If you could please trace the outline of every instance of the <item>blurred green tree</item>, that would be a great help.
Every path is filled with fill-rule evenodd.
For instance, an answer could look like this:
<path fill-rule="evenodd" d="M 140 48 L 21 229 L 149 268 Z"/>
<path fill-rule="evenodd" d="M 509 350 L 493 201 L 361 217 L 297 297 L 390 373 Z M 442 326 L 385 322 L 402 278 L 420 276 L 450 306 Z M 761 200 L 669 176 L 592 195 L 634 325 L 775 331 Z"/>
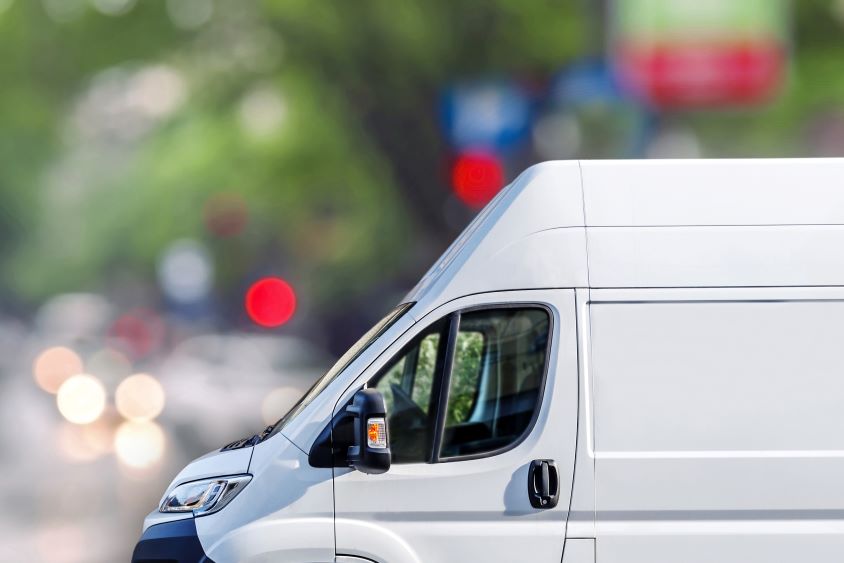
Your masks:
<path fill-rule="evenodd" d="M 206 241 L 217 260 L 217 288 L 224 301 L 235 302 L 250 278 L 270 272 L 289 276 L 316 315 L 366 299 L 392 299 L 383 289 L 390 280 L 412 281 L 452 239 L 471 211 L 448 207 L 448 151 L 437 127 L 437 102 L 442 87 L 451 81 L 493 74 L 513 75 L 539 83 L 570 61 L 601 49 L 603 3 L 544 0 L 435 0 L 416 2 L 265 0 L 261 2 L 207 1 L 214 14 L 206 21 L 172 17 L 178 0 L 90 3 L 79 0 L 15 1 L 0 14 L 0 81 L 0 255 L 4 301 L 31 306 L 55 292 L 85 289 L 112 291 L 128 278 L 154 284 L 156 259 L 171 241 L 185 236 Z M 712 156 L 794 155 L 807 153 L 806 124 L 844 104 L 844 76 L 840 72 L 844 10 L 826 0 L 794 3 L 795 41 L 792 81 L 771 105 L 737 111 L 675 113 L 664 117 L 692 127 Z M 208 204 L 220 194 L 241 196 L 250 219 L 242 234 L 218 238 L 206 229 Z M 110 5 L 118 15 L 99 13 L 91 5 Z"/>

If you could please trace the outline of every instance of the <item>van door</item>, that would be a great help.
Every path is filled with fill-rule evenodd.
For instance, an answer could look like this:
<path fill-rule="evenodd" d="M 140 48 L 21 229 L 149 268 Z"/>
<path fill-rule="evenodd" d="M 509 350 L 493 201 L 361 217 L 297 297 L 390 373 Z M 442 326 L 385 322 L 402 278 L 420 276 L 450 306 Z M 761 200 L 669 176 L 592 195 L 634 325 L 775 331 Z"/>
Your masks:
<path fill-rule="evenodd" d="M 560 563 L 571 491 L 576 439 L 577 401 L 577 374 L 574 293 L 569 290 L 505 292 L 467 297 L 450 303 L 425 316 L 409 333 L 386 350 L 349 390 L 336 408 L 344 408 L 351 394 L 363 385 L 380 390 L 386 399 L 393 465 L 382 475 L 367 475 L 347 468 L 335 469 L 335 520 L 337 555 L 361 556 L 381 562 L 417 561 L 421 563 L 478 561 L 510 563 L 528 559 L 535 563 Z"/>

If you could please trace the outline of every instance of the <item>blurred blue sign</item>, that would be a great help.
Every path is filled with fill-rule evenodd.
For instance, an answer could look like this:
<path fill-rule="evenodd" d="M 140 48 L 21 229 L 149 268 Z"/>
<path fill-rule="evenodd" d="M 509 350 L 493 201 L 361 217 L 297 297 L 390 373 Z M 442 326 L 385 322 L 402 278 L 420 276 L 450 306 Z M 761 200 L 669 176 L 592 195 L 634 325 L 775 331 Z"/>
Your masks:
<path fill-rule="evenodd" d="M 552 101 L 565 106 L 576 106 L 622 102 L 625 98 L 624 93 L 614 75 L 613 70 L 602 60 L 585 60 L 570 65 L 556 75 L 552 83 L 550 94 Z"/>
<path fill-rule="evenodd" d="M 531 104 L 526 92 L 514 82 L 502 79 L 457 84 L 447 89 L 442 96 L 441 115 L 443 128 L 452 145 L 460 149 L 472 148 L 501 149 L 509 148 L 525 138 L 529 133 L 531 117 Z"/>

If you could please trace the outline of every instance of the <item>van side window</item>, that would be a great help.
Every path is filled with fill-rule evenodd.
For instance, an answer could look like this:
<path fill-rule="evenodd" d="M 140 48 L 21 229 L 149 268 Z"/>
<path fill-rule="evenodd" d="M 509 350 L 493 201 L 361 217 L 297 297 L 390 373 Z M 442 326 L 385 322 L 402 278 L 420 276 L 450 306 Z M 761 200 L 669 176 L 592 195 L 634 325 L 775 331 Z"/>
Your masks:
<path fill-rule="evenodd" d="M 377 390 L 385 397 L 393 464 L 427 463 L 493 453 L 516 443 L 526 432 L 534 419 L 540 403 L 546 369 L 550 327 L 549 312 L 537 306 L 493 308 L 454 313 L 438 321 L 418 335 L 369 381 L 368 386 Z"/>
<path fill-rule="evenodd" d="M 504 448 L 519 440 L 531 423 L 539 406 L 546 365 L 550 324 L 548 313 L 540 308 L 509 308 L 463 313 L 460 318 L 449 388 L 446 423 L 439 457 L 444 459 L 452 457 L 481 454 Z"/>
<path fill-rule="evenodd" d="M 429 461 L 436 417 L 432 413 L 436 412 L 432 393 L 435 380 L 441 372 L 446 337 L 443 333 L 448 322 L 440 321 L 418 336 L 371 381 L 369 385 L 383 394 L 387 409 L 393 463 L 416 463 Z"/>

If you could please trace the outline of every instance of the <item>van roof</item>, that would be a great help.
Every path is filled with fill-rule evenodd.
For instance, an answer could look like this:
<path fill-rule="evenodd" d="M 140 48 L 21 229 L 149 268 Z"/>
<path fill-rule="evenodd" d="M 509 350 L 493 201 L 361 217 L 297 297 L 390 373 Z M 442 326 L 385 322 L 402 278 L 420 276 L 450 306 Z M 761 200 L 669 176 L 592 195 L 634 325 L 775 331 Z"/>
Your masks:
<path fill-rule="evenodd" d="M 844 159 L 755 159 L 743 160 L 558 161 L 539 164 L 525 171 L 484 209 L 414 289 L 407 299 L 437 305 L 464 294 L 513 289 L 567 287 L 707 287 L 844 285 L 844 185 Z"/>

